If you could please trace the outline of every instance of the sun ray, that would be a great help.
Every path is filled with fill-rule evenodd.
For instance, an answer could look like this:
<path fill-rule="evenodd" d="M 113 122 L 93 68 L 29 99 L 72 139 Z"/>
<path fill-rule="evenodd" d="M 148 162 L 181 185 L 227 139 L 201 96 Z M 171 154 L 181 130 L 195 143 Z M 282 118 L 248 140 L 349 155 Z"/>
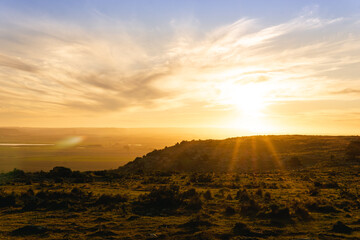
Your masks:
<path fill-rule="evenodd" d="M 252 152 L 250 160 L 251 162 L 250 168 L 251 170 L 255 170 L 257 165 L 257 159 L 258 157 L 257 152 L 257 148 L 255 140 L 255 136 L 251 137 L 251 150 Z"/>
<path fill-rule="evenodd" d="M 228 171 L 229 172 L 233 171 L 235 167 L 235 165 L 239 163 L 239 154 L 241 138 L 236 138 L 233 150 L 231 159 L 229 164 Z"/>
<path fill-rule="evenodd" d="M 270 151 L 272 155 L 272 159 L 276 160 L 275 161 L 275 164 L 281 169 L 285 169 L 283 168 L 283 164 L 278 155 L 278 153 L 276 149 L 275 148 L 275 147 L 271 141 L 268 136 L 264 136 L 263 138 L 264 138 L 265 143 Z"/>

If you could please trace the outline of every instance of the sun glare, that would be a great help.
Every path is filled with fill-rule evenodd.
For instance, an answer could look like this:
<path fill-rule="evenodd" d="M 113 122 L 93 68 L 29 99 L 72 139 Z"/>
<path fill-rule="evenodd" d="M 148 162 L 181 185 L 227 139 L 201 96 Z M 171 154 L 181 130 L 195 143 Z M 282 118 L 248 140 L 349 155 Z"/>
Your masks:
<path fill-rule="evenodd" d="M 261 85 L 249 84 L 248 85 L 244 85 L 238 88 L 234 88 L 231 93 L 229 97 L 231 97 L 232 101 L 232 104 L 245 115 L 254 117 L 262 115 L 261 111 L 265 108 L 266 103 L 265 102 L 264 90 Z"/>
<path fill-rule="evenodd" d="M 266 116 L 263 111 L 269 103 L 267 102 L 266 95 L 269 90 L 267 86 L 263 83 L 251 83 L 243 85 L 233 83 L 231 84 L 224 84 L 221 89 L 223 102 L 227 105 L 234 107 L 237 112 L 238 116 L 235 120 L 230 123 L 230 127 L 241 128 L 245 129 L 254 133 L 265 133 L 271 131 L 271 127 L 267 124 L 265 120 Z"/>

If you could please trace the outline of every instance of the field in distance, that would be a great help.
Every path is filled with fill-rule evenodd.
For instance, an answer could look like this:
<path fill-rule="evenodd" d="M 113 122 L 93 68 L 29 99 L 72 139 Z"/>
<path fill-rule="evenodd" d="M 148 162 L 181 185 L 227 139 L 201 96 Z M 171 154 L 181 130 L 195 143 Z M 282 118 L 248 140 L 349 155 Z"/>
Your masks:
<path fill-rule="evenodd" d="M 198 129 L 176 128 L 134 128 L 130 129 L 120 128 L 66 128 L 62 129 L 58 128 L 0 128 L 0 172 L 5 172 L 10 171 L 16 168 L 29 171 L 49 170 L 56 166 L 65 166 L 75 170 L 93 170 L 114 169 L 126 163 L 155 149 L 163 148 L 174 144 L 183 140 L 201 139 L 206 139 L 210 138 L 217 139 L 232 136 L 236 131 L 229 129 Z"/>

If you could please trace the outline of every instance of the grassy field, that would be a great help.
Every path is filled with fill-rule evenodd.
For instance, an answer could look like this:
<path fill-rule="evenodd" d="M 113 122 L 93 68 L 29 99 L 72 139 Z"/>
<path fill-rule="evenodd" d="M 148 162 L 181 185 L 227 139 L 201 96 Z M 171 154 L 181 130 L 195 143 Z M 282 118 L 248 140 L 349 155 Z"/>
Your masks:
<path fill-rule="evenodd" d="M 224 140 L 184 141 L 163 149 L 153 151 L 118 169 L 93 171 L 75 171 L 92 167 L 91 162 L 106 167 L 105 163 L 121 158 L 121 151 L 117 152 L 112 145 L 83 145 L 62 149 L 47 146 L 37 147 L 22 147 L 18 149 L 0 149 L 3 158 L 23 159 L 26 163 L 34 162 L 34 170 L 40 161 L 55 163 L 59 165 L 80 164 L 78 169 L 48 166 L 50 171 L 25 172 L 17 169 L 0 175 L 0 239 L 192 239 L 360 239 L 360 143 L 356 137 L 306 136 L 289 135 L 285 136 L 260 136 L 233 138 Z"/>
<path fill-rule="evenodd" d="M 122 146 L 106 147 L 74 147 L 66 149 L 58 149 L 52 146 L 30 147 L 10 147 L 0 146 L 0 164 L 2 172 L 6 172 L 16 168 L 28 171 L 36 171 L 40 169 L 45 170 L 49 170 L 56 166 L 64 166 L 79 170 L 91 170 L 114 169 L 132 160 L 137 156 L 145 153 L 153 149 L 145 146 L 126 148 Z"/>
<path fill-rule="evenodd" d="M 47 239 L 360 239 L 360 203 L 359 199 L 360 165 L 342 165 L 330 167 L 301 169 L 288 171 L 274 171 L 263 173 L 214 174 L 210 173 L 161 173 L 120 175 L 113 171 L 88 172 L 84 173 L 73 172 L 65 177 L 59 178 L 54 171 L 46 174 L 25 174 L 13 172 L 3 176 L 1 189 L 0 232 L 0 239 L 36 239 L 40 238 Z"/>

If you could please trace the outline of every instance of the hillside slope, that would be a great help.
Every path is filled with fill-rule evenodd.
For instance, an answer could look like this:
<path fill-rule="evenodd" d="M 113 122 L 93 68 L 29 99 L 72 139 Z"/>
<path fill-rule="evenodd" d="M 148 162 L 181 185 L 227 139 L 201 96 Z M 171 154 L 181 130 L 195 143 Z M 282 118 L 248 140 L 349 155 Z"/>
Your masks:
<path fill-rule="evenodd" d="M 288 168 L 294 168 L 302 166 L 312 166 L 316 164 L 337 163 L 344 161 L 345 150 L 349 142 L 357 138 L 352 136 L 313 136 L 291 135 L 284 135 L 282 136 L 256 136 L 232 138 L 221 140 L 202 140 L 184 141 L 171 147 L 166 147 L 161 150 L 155 150 L 142 157 L 139 157 L 123 166 L 118 169 L 123 172 L 146 171 L 213 171 L 217 172 L 236 171 L 252 171 Z"/>

